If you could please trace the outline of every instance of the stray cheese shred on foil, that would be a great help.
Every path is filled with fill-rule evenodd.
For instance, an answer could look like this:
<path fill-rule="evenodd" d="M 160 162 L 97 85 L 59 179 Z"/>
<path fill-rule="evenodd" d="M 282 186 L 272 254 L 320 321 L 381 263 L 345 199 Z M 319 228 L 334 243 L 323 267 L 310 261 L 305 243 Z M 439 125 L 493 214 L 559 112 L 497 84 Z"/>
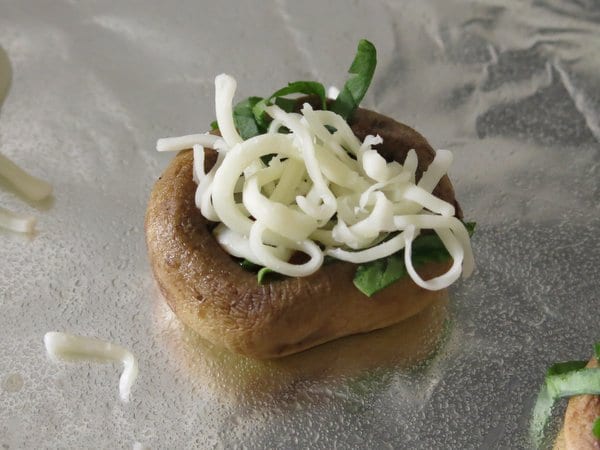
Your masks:
<path fill-rule="evenodd" d="M 206 134 L 160 139 L 157 143 L 158 151 L 176 151 L 193 148 L 193 176 L 197 184 L 196 205 L 208 220 L 220 222 L 213 232 L 221 246 L 231 255 L 243 258 L 282 274 L 295 277 L 308 276 L 320 268 L 326 255 L 357 264 L 383 258 L 404 249 L 406 270 L 417 285 L 430 290 L 445 289 L 462 275 L 467 278 L 475 267 L 468 231 L 455 214 L 454 206 L 434 196 L 431 192 L 448 170 L 454 158 L 449 150 L 438 150 L 433 161 L 417 183 L 415 177 L 418 162 L 415 150 L 409 151 L 404 164 L 394 161 L 388 163 L 373 147 L 382 142 L 382 137 L 369 135 L 361 143 L 344 119 L 331 111 L 315 110 L 306 102 L 298 113 L 288 113 L 275 105 L 266 108 L 266 112 L 273 120 L 267 133 L 243 140 L 235 128 L 232 104 L 237 82 L 225 73 L 215 78 L 215 101 L 217 121 L 221 136 Z M 411 261 L 412 243 L 423 229 L 433 230 L 439 237 L 453 259 L 452 267 L 444 274 L 429 280 L 422 280 Z M 207 174 L 204 170 L 204 150 L 207 146 L 218 151 L 217 161 Z M 299 250 L 310 258 L 302 264 L 291 264 L 288 259 Z M 281 127 L 288 128 L 289 134 L 278 133 Z M 266 165 L 261 158 L 271 157 Z"/>
<path fill-rule="evenodd" d="M 0 176 L 7 180 L 23 195 L 29 200 L 34 201 L 40 201 L 51 195 L 52 191 L 52 186 L 48 183 L 27 173 L 16 164 L 0 153 Z M 34 231 L 36 220 L 34 217 L 21 215 L 0 207 L 0 226 L 13 231 L 25 233 L 30 233 Z"/>
<path fill-rule="evenodd" d="M 47 351 L 50 356 L 55 359 L 98 361 L 102 362 L 117 361 L 123 363 L 123 370 L 120 378 L 119 387 L 120 398 L 124 402 L 128 402 L 131 390 L 138 374 L 138 364 L 133 354 L 128 350 L 118 345 L 108 342 L 92 338 L 74 335 L 61 332 L 47 332 L 44 337 L 44 343 Z"/>

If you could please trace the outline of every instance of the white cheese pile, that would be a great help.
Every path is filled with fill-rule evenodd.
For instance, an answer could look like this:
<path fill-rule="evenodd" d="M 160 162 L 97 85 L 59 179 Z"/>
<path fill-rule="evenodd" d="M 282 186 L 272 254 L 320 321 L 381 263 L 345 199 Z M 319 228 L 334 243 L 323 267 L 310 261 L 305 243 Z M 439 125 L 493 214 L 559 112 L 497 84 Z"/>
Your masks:
<path fill-rule="evenodd" d="M 243 258 L 288 276 L 308 276 L 320 268 L 326 255 L 354 263 L 363 263 L 385 257 L 404 249 L 406 269 L 416 284 L 426 289 L 435 290 L 446 288 L 462 275 L 469 276 L 474 267 L 469 235 L 463 223 L 455 217 L 455 207 L 431 194 L 452 163 L 452 153 L 446 150 L 438 150 L 434 159 L 417 184 L 414 178 L 418 163 L 416 151 L 410 150 L 403 165 L 395 161 L 389 163 L 372 147 L 382 142 L 380 136 L 368 136 L 361 143 L 342 117 L 330 111 L 316 111 L 306 102 L 299 113 L 287 113 L 277 106 L 269 106 L 265 111 L 273 120 L 267 133 L 243 141 L 234 125 L 232 104 L 237 82 L 227 74 L 216 76 L 216 115 L 221 137 L 205 134 L 163 139 L 157 142 L 158 151 L 177 151 L 192 147 L 194 154 L 194 178 L 197 183 L 196 205 L 208 220 L 221 222 L 214 231 L 216 239 L 231 255 Z M 453 258 L 453 264 L 447 273 L 426 281 L 416 272 L 411 259 L 412 242 L 424 228 L 435 231 Z M 218 150 L 217 162 L 207 174 L 204 170 L 204 147 Z M 297 251 L 307 254 L 310 260 L 302 264 L 291 264 L 288 259 Z M 274 155 L 266 165 L 260 158 L 268 155 Z M 289 134 L 278 133 L 281 127 L 288 128 Z"/>
<path fill-rule="evenodd" d="M 52 186 L 48 183 L 27 173 L 16 164 L 0 153 L 0 176 L 4 178 L 8 181 L 22 194 L 28 199 L 32 201 L 39 201 L 44 199 L 51 195 L 52 191 Z M 13 231 L 27 233 L 33 232 L 37 220 L 33 217 L 20 215 L 0 207 L 0 226 Z"/>
<path fill-rule="evenodd" d="M 123 365 L 123 371 L 120 378 L 119 387 L 121 401 L 128 402 L 132 386 L 137 378 L 138 372 L 138 367 L 137 362 L 133 354 L 128 350 L 118 345 L 96 339 L 59 332 L 47 332 L 44 337 L 44 344 L 49 355 L 54 358 L 60 358 L 70 360 L 85 360 L 106 362 L 109 361 L 120 361 Z"/>

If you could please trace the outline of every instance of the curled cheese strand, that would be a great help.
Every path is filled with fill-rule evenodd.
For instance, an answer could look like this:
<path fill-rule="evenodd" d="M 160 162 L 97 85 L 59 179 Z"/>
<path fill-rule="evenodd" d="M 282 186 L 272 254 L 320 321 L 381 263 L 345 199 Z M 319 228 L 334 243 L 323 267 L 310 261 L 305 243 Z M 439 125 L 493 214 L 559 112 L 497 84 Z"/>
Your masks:
<path fill-rule="evenodd" d="M 327 130 L 327 127 L 331 127 L 336 130 L 333 134 L 333 139 L 337 141 L 340 145 L 344 146 L 347 151 L 356 156 L 358 154 L 361 144 L 344 118 L 337 114 L 331 111 L 320 110 L 318 111 L 313 111 L 315 118 L 321 121 L 321 129 Z M 303 115 L 310 114 L 312 107 L 308 104 L 304 104 L 302 111 Z"/>
<path fill-rule="evenodd" d="M 292 159 L 288 159 L 283 165 L 283 170 L 280 178 L 269 198 L 274 202 L 278 202 L 285 205 L 292 203 L 296 195 L 296 189 L 301 182 L 306 172 L 304 164 L 300 161 Z"/>
<path fill-rule="evenodd" d="M 404 234 L 405 242 L 404 258 L 407 271 L 415 283 L 422 288 L 434 291 L 442 289 L 450 285 L 460 277 L 461 271 L 461 265 L 463 261 L 464 251 L 458 241 L 450 231 L 443 229 L 435 230 L 447 249 L 453 259 L 453 263 L 450 269 L 444 274 L 426 281 L 422 279 L 416 271 L 412 262 L 412 243 L 419 231 L 412 225 L 407 227 Z"/>
<path fill-rule="evenodd" d="M 431 229 L 436 230 L 443 242 L 443 239 L 438 230 L 446 229 L 451 230 L 464 252 L 464 259 L 462 271 L 465 278 L 471 275 L 474 268 L 474 261 L 468 232 L 462 222 L 455 217 L 444 217 L 428 214 L 418 215 L 394 216 L 394 224 L 400 229 L 405 229 L 410 226 L 414 226 L 418 228 Z"/>
<path fill-rule="evenodd" d="M 34 176 L 28 173 L 4 155 L 0 154 L 0 177 L 4 178 L 14 186 L 14 188 L 29 200 L 34 201 L 40 201 L 46 199 L 52 194 L 53 188 L 49 183 Z M 19 214 L 4 208 L 0 207 L 0 227 L 16 232 L 25 233 L 33 233 L 37 222 L 36 218 L 32 216 Z"/>
<path fill-rule="evenodd" d="M 55 359 L 60 358 L 70 360 L 86 360 L 113 361 L 120 361 L 123 365 L 123 371 L 120 378 L 119 385 L 120 399 L 125 402 L 129 401 L 131 389 L 138 375 L 138 364 L 133 354 L 125 348 L 115 344 L 97 339 L 60 332 L 47 332 L 44 337 L 44 344 L 49 355 Z"/>
<path fill-rule="evenodd" d="M 212 190 L 214 177 L 216 172 L 224 160 L 225 152 L 219 152 L 215 163 L 208 173 L 204 173 L 204 148 L 199 145 L 194 145 L 193 148 L 194 161 L 193 166 L 193 175 L 198 186 L 195 195 L 195 202 L 196 206 L 201 212 L 204 217 L 215 222 L 219 221 L 219 217 L 216 213 L 212 204 Z"/>
<path fill-rule="evenodd" d="M 237 85 L 236 80 L 231 76 L 224 74 L 220 74 L 215 79 L 215 107 L 218 126 L 223 138 L 230 148 L 243 141 L 236 129 L 233 118 L 233 111 L 232 102 Z"/>
<path fill-rule="evenodd" d="M 453 161 L 453 156 L 450 151 L 441 149 L 436 151 L 434 159 L 422 176 L 418 184 L 419 187 L 429 192 L 433 191 L 441 179 L 448 171 Z"/>
<path fill-rule="evenodd" d="M 35 217 L 18 214 L 11 211 L 7 209 L 0 207 L 0 227 L 13 231 L 23 233 L 31 233 L 35 230 L 36 219 Z"/>
<path fill-rule="evenodd" d="M 326 249 L 325 254 L 340 260 L 358 264 L 364 263 L 389 256 L 403 249 L 405 245 L 405 237 L 403 233 L 400 233 L 392 238 L 379 244 L 365 250 L 352 252 L 344 250 L 340 248 Z"/>
<path fill-rule="evenodd" d="M 374 238 L 382 231 L 386 232 L 395 231 L 393 220 L 393 205 L 382 192 L 375 192 L 376 201 L 371 212 L 367 217 L 351 226 L 350 229 L 355 233 L 366 238 Z"/>
<path fill-rule="evenodd" d="M 235 186 L 244 169 L 261 157 L 274 153 L 278 153 L 290 158 L 300 159 L 298 149 L 291 144 L 291 136 L 280 134 L 267 134 L 254 137 L 236 146 L 228 152 L 227 156 L 215 174 L 212 188 L 213 206 L 221 221 L 228 227 L 242 235 L 248 236 L 253 222 L 238 209 L 234 197 Z"/>
<path fill-rule="evenodd" d="M 323 203 L 319 206 L 307 200 L 303 200 L 297 201 L 301 209 L 311 211 L 310 215 L 316 215 L 318 220 L 322 223 L 326 222 L 334 215 L 336 208 L 336 204 L 335 197 L 326 183 L 319 165 L 313 139 L 297 117 L 293 114 L 287 114 L 276 105 L 266 108 L 266 112 L 276 120 L 278 120 L 294 134 L 296 139 L 296 143 L 300 145 L 301 154 L 314 187 Z"/>
<path fill-rule="evenodd" d="M 156 146 L 157 151 L 162 152 L 180 151 L 192 148 L 196 145 L 209 148 L 215 148 L 219 141 L 222 141 L 222 137 L 205 133 L 203 134 L 196 134 L 177 137 L 163 138 L 158 140 Z"/>
<path fill-rule="evenodd" d="M 432 212 L 439 214 L 446 217 L 450 217 L 454 216 L 455 212 L 454 206 L 442 200 L 420 187 L 414 185 L 407 188 L 404 192 L 404 198 L 418 204 L 423 208 L 425 208 Z"/>
<path fill-rule="evenodd" d="M 272 230 L 277 230 L 278 233 L 291 240 L 300 241 L 306 239 L 313 231 L 317 229 L 317 221 L 313 218 L 280 203 L 274 202 L 261 194 L 257 175 L 254 175 L 248 179 L 245 185 L 243 193 L 244 203 L 249 212 L 255 217 L 261 218 L 265 225 Z"/>
<path fill-rule="evenodd" d="M 32 201 L 40 201 L 48 197 L 52 194 L 52 185 L 28 173 L 4 155 L 0 154 L 0 176 L 4 178 L 8 181 L 22 194 L 28 199 Z"/>
<path fill-rule="evenodd" d="M 317 138 L 326 145 L 329 149 L 333 150 L 334 154 L 346 165 L 355 170 L 359 168 L 356 161 L 352 159 L 342 145 L 342 137 L 347 135 L 346 129 L 344 132 L 332 135 L 321 120 L 322 116 L 319 115 L 320 111 L 314 111 L 309 104 L 305 104 L 301 110 L 305 122 L 311 129 Z M 345 143 L 351 142 L 348 146 L 355 156 L 360 145 L 359 141 L 354 137 L 354 139 Z M 344 121 L 344 128 L 349 128 Z M 351 128 L 349 133 L 353 135 Z"/>
<path fill-rule="evenodd" d="M 213 232 L 220 245 L 230 254 L 237 257 L 244 258 L 256 264 L 261 265 L 260 259 L 255 255 L 250 247 L 250 243 L 248 239 L 223 225 L 224 224 L 219 224 Z M 291 257 L 293 250 L 284 246 L 271 246 L 271 252 L 279 259 L 286 261 Z"/>
<path fill-rule="evenodd" d="M 274 253 L 271 248 L 263 243 L 263 234 L 267 229 L 261 222 L 255 221 L 251 229 L 249 241 L 251 249 L 264 265 L 281 274 L 294 277 L 310 275 L 318 270 L 321 266 L 323 262 L 323 253 L 317 244 L 310 240 L 305 240 L 297 242 L 287 242 L 289 248 L 300 251 L 310 256 L 310 260 L 303 264 L 292 264 L 277 257 Z"/>

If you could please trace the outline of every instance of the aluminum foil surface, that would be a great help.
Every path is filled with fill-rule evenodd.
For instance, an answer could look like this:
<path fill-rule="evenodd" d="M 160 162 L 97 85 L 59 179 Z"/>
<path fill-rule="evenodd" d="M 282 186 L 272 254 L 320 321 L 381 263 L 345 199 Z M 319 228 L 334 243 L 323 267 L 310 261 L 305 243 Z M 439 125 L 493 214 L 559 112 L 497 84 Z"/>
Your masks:
<path fill-rule="evenodd" d="M 38 232 L 31 237 L 0 230 L 0 449 L 81 448 L 405 448 L 409 449 L 528 448 L 527 433 L 533 402 L 549 364 L 559 360 L 587 359 L 600 333 L 599 295 L 600 289 L 600 7 L 597 1 L 462 1 L 226 1 L 86 0 L 76 1 L 0 0 L 0 80 L 12 80 L 0 112 L 0 152 L 54 186 L 54 197 L 42 203 L 27 203 L 6 183 L 0 180 L 0 206 L 38 216 Z M 452 149 L 456 158 L 450 174 L 467 218 L 479 223 L 473 242 L 477 263 L 475 275 L 451 287 L 449 299 L 401 325 L 367 335 L 347 338 L 283 360 L 260 362 L 230 354 L 198 339 L 178 322 L 160 296 L 152 278 L 144 244 L 143 220 L 150 189 L 173 155 L 155 153 L 156 138 L 205 131 L 214 117 L 214 76 L 225 71 L 238 79 L 238 98 L 267 95 L 292 80 L 312 79 L 340 87 L 360 37 L 376 43 L 379 65 L 364 105 L 411 125 L 427 137 L 434 148 Z M 45 353 L 42 336 L 53 329 L 114 341 L 130 349 L 139 359 L 140 373 L 127 404 L 118 399 L 118 364 L 53 362 Z"/>

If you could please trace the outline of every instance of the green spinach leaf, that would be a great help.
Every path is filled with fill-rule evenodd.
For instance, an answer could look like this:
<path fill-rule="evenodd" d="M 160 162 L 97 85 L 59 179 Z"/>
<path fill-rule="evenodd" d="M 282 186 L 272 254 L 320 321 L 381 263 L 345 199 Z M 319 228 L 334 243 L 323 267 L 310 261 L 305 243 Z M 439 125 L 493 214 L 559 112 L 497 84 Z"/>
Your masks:
<path fill-rule="evenodd" d="M 266 127 L 262 126 L 256 121 L 253 113 L 253 109 L 256 105 L 258 103 L 263 100 L 261 97 L 249 97 L 236 105 L 233 110 L 233 115 L 234 123 L 241 137 L 245 140 L 257 135 L 266 133 Z"/>
<path fill-rule="evenodd" d="M 361 39 L 358 44 L 357 53 L 348 71 L 350 75 L 343 88 L 331 107 L 332 111 L 349 120 L 359 105 L 367 91 L 372 79 L 376 67 L 377 59 L 376 49 L 372 43 L 365 39 Z"/>
<path fill-rule="evenodd" d="M 316 95 L 320 98 L 322 109 L 326 109 L 326 94 L 324 86 L 320 82 L 306 81 L 298 81 L 287 84 L 289 85 L 278 90 L 268 97 L 257 103 L 253 108 L 253 112 L 256 122 L 262 127 L 266 128 L 270 120 L 264 109 L 274 103 L 287 112 L 292 112 L 296 107 L 297 103 L 295 99 L 289 99 L 285 97 L 292 94 Z"/>

